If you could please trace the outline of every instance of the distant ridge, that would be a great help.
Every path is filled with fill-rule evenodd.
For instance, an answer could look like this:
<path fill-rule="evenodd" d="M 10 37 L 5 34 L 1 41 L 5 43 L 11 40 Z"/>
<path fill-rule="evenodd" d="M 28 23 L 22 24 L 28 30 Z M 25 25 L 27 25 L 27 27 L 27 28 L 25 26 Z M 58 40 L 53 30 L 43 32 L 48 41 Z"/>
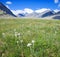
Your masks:
<path fill-rule="evenodd" d="M 54 15 L 55 13 L 55 12 L 51 10 L 47 10 L 41 13 L 38 13 L 36 12 L 24 14 L 25 13 L 18 14 L 18 16 L 23 17 L 33 17 L 42 18 Z"/>
<path fill-rule="evenodd" d="M 60 11 L 56 12 L 55 12 L 52 10 L 47 10 L 41 13 L 31 12 L 33 13 L 26 13 L 28 14 L 24 13 L 26 14 L 22 13 L 21 13 L 16 16 L 23 17 L 27 17 L 31 18 L 29 17 L 37 18 L 41 18 L 54 19 L 60 19 Z"/>
<path fill-rule="evenodd" d="M 11 15 L 9 16 L 17 17 L 9 10 L 11 9 L 8 9 L 5 5 L 0 2 L 0 16 L 7 15 Z"/>

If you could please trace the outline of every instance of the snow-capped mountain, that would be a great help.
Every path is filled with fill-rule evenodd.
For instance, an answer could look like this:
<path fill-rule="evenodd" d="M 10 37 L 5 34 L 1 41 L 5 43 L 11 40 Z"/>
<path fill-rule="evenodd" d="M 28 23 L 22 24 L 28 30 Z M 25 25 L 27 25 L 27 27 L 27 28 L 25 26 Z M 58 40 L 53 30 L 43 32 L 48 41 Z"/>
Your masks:
<path fill-rule="evenodd" d="M 17 15 L 12 13 L 10 9 L 9 9 L 5 5 L 0 2 L 0 16 L 5 16 L 5 15 L 8 15 L 8 16 L 14 16 L 15 17 L 17 16 L 17 17 L 29 17 L 29 18 L 32 17 L 35 18 L 36 17 L 36 18 L 52 18 L 52 19 L 60 19 L 60 11 L 58 11 L 57 12 L 53 10 L 50 9 L 45 9 L 44 7 L 43 9 L 35 10 L 34 12 L 32 9 L 25 8 L 24 10 L 21 10 L 14 13 L 17 13 L 18 12 L 18 14 Z M 20 13 L 19 13 L 20 12 Z"/>
<path fill-rule="evenodd" d="M 11 9 L 8 9 L 5 5 L 0 2 L 0 16 L 2 16 L 7 15 L 17 17 L 9 10 Z"/>
<path fill-rule="evenodd" d="M 45 11 L 38 15 L 43 18 L 46 17 L 51 16 L 55 14 L 55 12 L 51 10 L 47 10 Z"/>
<path fill-rule="evenodd" d="M 36 17 L 41 18 L 53 15 L 55 14 L 55 12 L 51 10 L 47 10 L 45 11 L 40 13 L 34 12 L 25 14 L 21 13 L 23 14 L 17 14 L 23 17 Z"/>
<path fill-rule="evenodd" d="M 57 11 L 53 17 L 53 19 L 60 19 L 60 11 L 58 11 L 58 13 Z"/>
<path fill-rule="evenodd" d="M 39 18 L 49 18 L 56 19 L 60 19 L 60 11 L 55 12 L 54 10 L 46 10 L 40 13 L 39 11 L 39 13 L 37 12 L 28 13 L 24 13 L 18 14 L 18 16 L 23 17 L 31 17 L 36 18 L 34 17 Z"/>

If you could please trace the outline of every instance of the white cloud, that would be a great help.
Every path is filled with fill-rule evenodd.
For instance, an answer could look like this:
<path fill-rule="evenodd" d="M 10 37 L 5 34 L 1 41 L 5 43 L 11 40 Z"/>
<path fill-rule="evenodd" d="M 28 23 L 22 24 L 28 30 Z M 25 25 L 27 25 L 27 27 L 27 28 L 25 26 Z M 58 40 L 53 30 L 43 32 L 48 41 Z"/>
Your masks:
<path fill-rule="evenodd" d="M 60 4 L 58 4 L 58 7 L 60 7 Z"/>
<path fill-rule="evenodd" d="M 12 4 L 12 2 L 11 1 L 7 1 L 6 4 Z"/>
<path fill-rule="evenodd" d="M 60 11 L 60 10 L 56 9 L 53 11 L 57 12 Z"/>
<path fill-rule="evenodd" d="M 40 9 L 34 11 L 37 13 L 41 13 L 47 10 L 51 10 L 50 9 L 44 8 Z"/>
<path fill-rule="evenodd" d="M 27 8 L 26 8 L 22 10 L 10 10 L 16 15 L 20 13 L 31 13 L 36 12 L 37 13 L 41 13 L 47 10 L 51 10 L 47 8 L 45 8 L 39 9 L 34 11 L 34 10 Z"/>
<path fill-rule="evenodd" d="M 60 1 L 58 0 L 54 0 L 55 3 L 58 3 Z"/>
<path fill-rule="evenodd" d="M 26 8 L 22 10 L 10 10 L 16 15 L 20 13 L 30 13 L 34 12 L 32 9 Z"/>
<path fill-rule="evenodd" d="M 26 8 L 22 10 L 10 10 L 16 15 L 17 15 L 21 13 L 31 13 L 36 12 L 37 13 L 41 13 L 48 10 L 50 11 L 52 9 L 45 8 L 39 9 L 34 11 L 34 10 L 27 8 Z M 60 10 L 56 9 L 52 11 L 56 12 L 60 11 Z"/>
<path fill-rule="evenodd" d="M 32 13 L 34 11 L 32 9 L 26 8 L 23 10 L 25 13 Z"/>
<path fill-rule="evenodd" d="M 16 15 L 20 13 L 24 13 L 24 11 L 22 10 L 10 10 Z"/>

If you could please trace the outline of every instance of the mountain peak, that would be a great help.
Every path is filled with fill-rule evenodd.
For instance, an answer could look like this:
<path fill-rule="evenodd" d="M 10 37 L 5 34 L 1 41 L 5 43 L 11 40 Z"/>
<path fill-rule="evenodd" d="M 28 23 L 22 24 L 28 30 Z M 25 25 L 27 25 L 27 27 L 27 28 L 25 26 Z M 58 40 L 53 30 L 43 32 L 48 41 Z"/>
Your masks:
<path fill-rule="evenodd" d="M 5 14 L 3 13 L 16 17 L 6 6 L 2 3 L 0 1 L 0 11 L 3 11 L 2 15 L 3 14 Z"/>

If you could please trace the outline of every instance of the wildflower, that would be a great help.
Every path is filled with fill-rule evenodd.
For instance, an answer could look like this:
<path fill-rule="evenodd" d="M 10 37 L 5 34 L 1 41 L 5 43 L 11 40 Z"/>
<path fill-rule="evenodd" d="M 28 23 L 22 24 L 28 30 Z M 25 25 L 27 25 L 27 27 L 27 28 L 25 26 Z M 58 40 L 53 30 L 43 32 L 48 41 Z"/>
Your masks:
<path fill-rule="evenodd" d="M 5 37 L 5 33 L 2 33 L 2 36 Z"/>
<path fill-rule="evenodd" d="M 32 40 L 32 44 L 33 43 L 36 41 Z"/>
<path fill-rule="evenodd" d="M 6 56 L 4 55 L 6 54 L 2 53 L 2 57 Z"/>
<path fill-rule="evenodd" d="M 19 33 L 17 33 L 17 37 L 20 37 L 21 34 Z"/>
<path fill-rule="evenodd" d="M 17 37 L 17 32 L 15 32 L 15 37 Z"/>
<path fill-rule="evenodd" d="M 34 54 L 34 42 L 36 41 L 32 40 L 32 46 L 33 50 L 32 50 Z"/>
<path fill-rule="evenodd" d="M 22 34 L 19 33 L 16 35 L 20 36 Z"/>
<path fill-rule="evenodd" d="M 32 57 L 34 56 L 31 54 L 33 54 L 33 50 L 31 45 L 33 44 L 29 43 L 28 42 L 27 47 L 29 47 L 30 52 Z"/>
<path fill-rule="evenodd" d="M 19 42 L 20 41 L 17 41 L 17 45 Z"/>
<path fill-rule="evenodd" d="M 15 32 L 15 37 L 20 37 L 21 34 L 17 32 Z"/>
<path fill-rule="evenodd" d="M 24 40 L 20 40 L 22 44 L 23 41 Z"/>
<path fill-rule="evenodd" d="M 2 33 L 2 35 L 5 35 L 5 33 Z"/>
<path fill-rule="evenodd" d="M 33 44 L 29 43 L 28 42 L 27 47 L 29 47 Z"/>

